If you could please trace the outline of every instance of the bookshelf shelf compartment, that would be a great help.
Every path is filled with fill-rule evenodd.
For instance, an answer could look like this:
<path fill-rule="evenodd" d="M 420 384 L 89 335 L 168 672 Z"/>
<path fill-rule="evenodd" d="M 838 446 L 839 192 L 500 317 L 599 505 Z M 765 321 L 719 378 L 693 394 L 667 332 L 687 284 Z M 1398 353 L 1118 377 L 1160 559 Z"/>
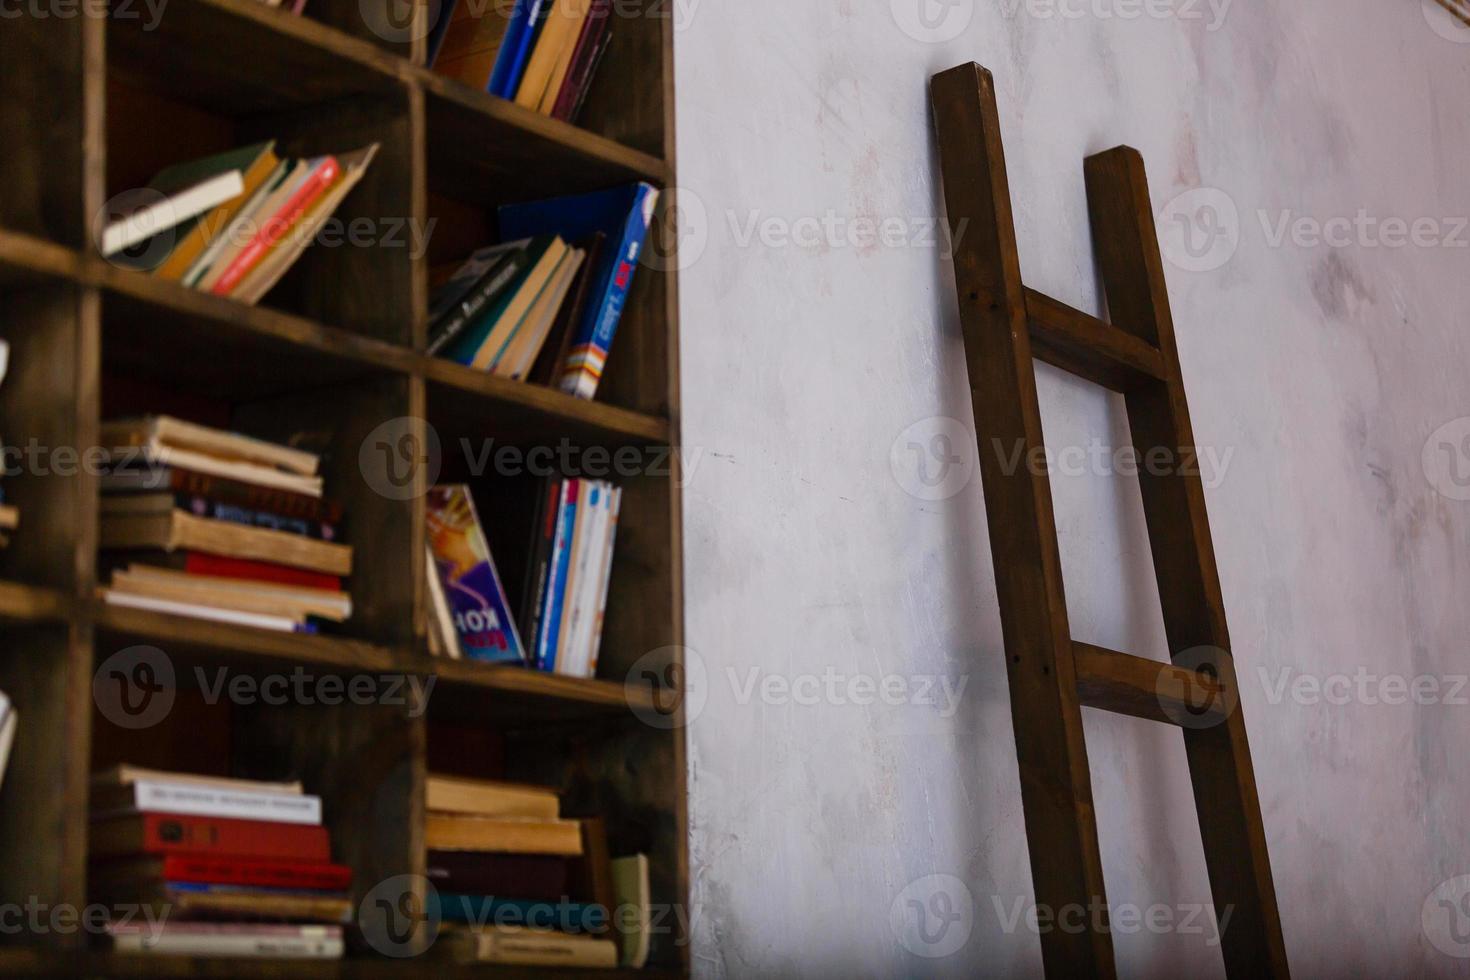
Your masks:
<path fill-rule="evenodd" d="M 373 45 L 333 29 L 254 0 L 193 0 L 166 6 L 154 24 L 145 4 L 114 2 L 108 25 L 108 66 L 130 84 L 163 90 L 214 111 L 246 116 L 315 105 L 365 93 L 383 94 L 401 90 L 400 61 Z"/>
<path fill-rule="evenodd" d="M 486 206 L 594 190 L 641 179 L 662 187 L 669 182 L 669 169 L 664 161 L 601 136 L 481 92 L 428 70 L 416 69 L 415 76 L 424 90 L 430 191 L 468 203 Z"/>
<path fill-rule="evenodd" d="M 345 382 L 375 374 L 409 374 L 413 356 L 403 348 L 277 310 L 250 306 L 100 263 L 98 278 L 107 288 L 103 300 L 103 352 L 109 370 L 131 370 L 146 375 L 171 374 L 179 382 L 212 395 L 233 400 L 251 395 L 259 397 Z"/>

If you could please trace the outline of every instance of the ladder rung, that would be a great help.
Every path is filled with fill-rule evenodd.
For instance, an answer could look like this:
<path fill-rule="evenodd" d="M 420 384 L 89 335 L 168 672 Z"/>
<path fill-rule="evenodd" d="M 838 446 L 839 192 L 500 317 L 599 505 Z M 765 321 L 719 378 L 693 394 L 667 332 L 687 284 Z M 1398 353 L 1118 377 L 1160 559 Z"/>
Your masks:
<path fill-rule="evenodd" d="M 1164 359 L 1155 347 L 1115 326 L 1025 286 L 1024 292 L 1033 356 L 1062 369 L 1117 391 L 1128 392 L 1150 381 L 1166 379 Z"/>
<path fill-rule="evenodd" d="M 1227 701 L 1209 688 L 1197 672 L 1169 664 L 1074 641 L 1073 652 L 1079 700 L 1086 706 L 1169 724 L 1177 724 L 1180 717 L 1196 718 L 1205 725 L 1224 719 Z M 1187 693 L 1193 703 L 1187 707 L 1182 696 Z M 1161 684 L 1161 675 L 1171 675 Z"/>

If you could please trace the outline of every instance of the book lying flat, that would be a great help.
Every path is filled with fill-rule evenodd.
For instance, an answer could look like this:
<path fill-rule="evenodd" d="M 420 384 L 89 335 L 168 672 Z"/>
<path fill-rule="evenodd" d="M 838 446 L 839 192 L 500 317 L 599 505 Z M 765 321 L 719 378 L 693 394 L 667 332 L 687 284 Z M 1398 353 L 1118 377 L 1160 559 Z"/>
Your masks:
<path fill-rule="evenodd" d="M 219 458 L 273 467 L 307 476 L 317 475 L 320 459 L 318 455 L 256 438 L 189 422 L 169 416 L 151 416 L 142 418 L 114 420 L 102 424 L 99 436 L 104 446 L 111 448 L 137 447 L 147 450 L 166 448 L 195 451 Z"/>
<path fill-rule="evenodd" d="M 512 817 L 554 820 L 559 817 L 559 800 L 556 792 L 539 786 L 430 774 L 426 780 L 426 810 L 444 813 L 459 813 L 491 817 Z"/>
<path fill-rule="evenodd" d="M 193 575 L 175 570 L 135 563 L 127 569 L 114 572 L 110 585 L 113 591 L 171 601 L 289 617 L 294 619 L 310 616 L 341 623 L 351 617 L 352 607 L 350 596 L 345 592 L 313 589 L 263 582 L 254 582 Z"/>
<path fill-rule="evenodd" d="M 255 510 L 194 495 L 165 491 L 148 493 L 104 494 L 98 510 L 103 514 L 142 513 L 158 513 L 179 509 L 199 516 L 251 526 L 284 531 L 320 540 L 338 540 L 339 533 L 335 525 L 301 518 L 286 517 L 266 511 Z"/>
<path fill-rule="evenodd" d="M 106 927 L 114 949 L 117 953 L 216 957 L 302 959 L 335 959 L 343 956 L 344 946 L 342 926 L 189 922 L 166 921 L 152 924 L 137 921 L 126 924 L 111 922 Z"/>
<path fill-rule="evenodd" d="M 426 877 L 442 892 L 487 895 L 513 895 L 527 900 L 559 901 L 569 894 L 569 858 L 560 856 L 505 854 L 470 851 L 448 851 L 430 850 L 427 854 Z"/>
<path fill-rule="evenodd" d="M 103 893 L 98 897 L 109 904 L 138 906 L 145 915 L 151 910 L 155 921 L 161 918 L 182 920 L 203 919 L 294 921 L 346 924 L 352 921 L 355 906 L 347 896 L 333 894 L 320 896 L 304 893 L 264 890 L 217 890 L 210 886 L 203 886 L 199 889 L 168 884 L 158 891 Z"/>
<path fill-rule="evenodd" d="M 597 968 L 617 967 L 618 956 L 616 945 L 612 940 L 507 926 L 447 930 L 440 941 L 458 961 L 527 966 L 555 966 Z"/>
<path fill-rule="evenodd" d="M 300 620 L 289 617 L 247 612 L 225 608 L 178 602 L 145 596 L 134 595 L 109 589 L 100 589 L 105 604 L 118 607 L 205 620 L 281 632 L 315 632 L 315 627 Z"/>
<path fill-rule="evenodd" d="M 128 785 L 139 780 L 159 780 L 217 788 L 269 792 L 281 794 L 304 792 L 300 781 L 272 782 L 190 773 L 183 773 L 151 769 L 125 764 L 121 764 L 105 770 L 94 772 L 89 779 L 93 787 L 104 787 Z"/>
<path fill-rule="evenodd" d="M 89 880 L 95 883 L 106 882 L 104 888 L 115 891 L 125 883 L 142 883 L 183 882 L 228 884 L 251 887 L 298 890 L 345 891 L 351 887 L 352 871 L 348 866 L 329 863 L 272 860 L 184 854 L 171 854 L 111 861 L 93 866 L 89 871 Z"/>
<path fill-rule="evenodd" d="M 225 817 L 311 825 L 321 824 L 322 818 L 322 802 L 319 796 L 296 793 L 285 793 L 206 786 L 190 783 L 150 779 L 136 779 L 129 784 L 116 787 L 93 787 L 89 802 L 94 818 L 111 813 L 139 813 L 146 812 Z"/>
<path fill-rule="evenodd" d="M 145 813 L 94 821 L 89 828 L 89 857 L 96 859 L 152 854 L 201 854 L 318 862 L 330 862 L 330 839 L 326 827 L 227 818 Z"/>
<path fill-rule="evenodd" d="M 488 818 L 429 812 L 425 821 L 425 846 L 431 849 L 485 851 L 501 853 L 577 856 L 582 853 L 582 838 L 580 824 L 577 820 L 539 820 L 508 818 Z"/>
<path fill-rule="evenodd" d="M 273 562 L 344 577 L 351 573 L 353 553 L 350 545 L 315 540 L 288 533 L 195 516 L 180 510 L 174 510 L 163 514 L 103 515 L 100 519 L 100 545 L 106 549 L 154 548 L 170 552 L 177 550 L 200 551 L 227 557 Z"/>
<path fill-rule="evenodd" d="M 290 491 L 169 466 L 116 466 L 99 476 L 99 490 L 105 496 L 169 492 L 201 497 L 216 502 L 287 517 L 335 524 L 341 521 L 343 514 L 341 502 Z"/>

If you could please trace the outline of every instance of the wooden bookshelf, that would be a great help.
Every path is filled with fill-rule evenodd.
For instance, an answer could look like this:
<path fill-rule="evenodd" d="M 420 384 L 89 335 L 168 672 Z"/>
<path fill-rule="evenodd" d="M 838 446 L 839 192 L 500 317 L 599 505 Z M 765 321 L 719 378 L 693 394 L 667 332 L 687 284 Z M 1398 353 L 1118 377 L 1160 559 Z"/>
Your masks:
<path fill-rule="evenodd" d="M 603 816 L 614 853 L 649 853 L 655 904 L 687 907 L 685 746 L 681 727 L 644 724 L 651 710 L 679 716 L 668 695 L 627 679 L 656 650 L 675 668 L 683 633 L 679 467 L 678 315 L 676 273 L 640 268 L 595 402 L 493 377 L 425 356 L 429 266 L 493 240 L 497 205 L 644 180 L 663 188 L 661 213 L 675 193 L 671 22 L 660 0 L 624 5 L 580 125 L 568 125 L 465 87 L 425 69 L 423 34 L 383 40 L 366 23 L 359 0 L 310 0 L 302 18 L 255 0 L 176 0 L 154 24 L 137 4 L 111 3 L 109 16 L 16 17 L 0 33 L 7 94 L 0 107 L 0 335 L 12 345 L 10 373 L 0 391 L 0 431 L 7 445 L 49 448 L 44 467 L 27 463 L 4 477 L 5 498 L 21 507 L 21 528 L 0 558 L 0 686 L 16 703 L 21 725 L 0 796 L 0 903 L 86 906 L 88 773 L 136 749 L 143 764 L 269 779 L 291 774 L 323 796 L 336 859 L 354 866 L 356 900 L 386 877 L 423 874 L 424 777 L 447 758 L 461 773 L 544 783 L 562 790 L 569 814 Z M 344 501 L 346 536 L 356 551 L 353 619 L 320 635 L 282 634 L 110 607 L 98 600 L 98 480 L 83 466 L 65 468 L 55 450 L 95 447 L 100 420 L 153 395 L 174 405 L 198 405 L 210 418 L 262 438 L 282 438 L 305 426 L 332 432 L 334 450 L 323 464 L 329 494 Z M 473 472 L 461 447 L 487 441 L 524 449 L 566 441 L 579 450 L 633 448 L 669 457 L 659 471 L 617 477 L 625 496 L 597 678 L 581 679 L 428 656 L 423 468 L 406 494 L 381 494 L 358 456 L 367 434 L 393 419 L 421 439 L 433 430 L 442 446 L 442 479 L 470 479 L 496 549 L 529 535 L 526 481 Z M 388 245 L 313 247 L 260 305 L 251 307 L 114 267 L 95 251 L 93 222 L 108 197 L 143 184 L 160 165 L 271 137 L 288 153 L 337 152 L 378 140 L 383 149 L 338 216 L 434 228 L 424 252 Z M 92 694 L 96 666 L 119 650 L 142 645 L 163 650 L 182 679 L 196 666 L 258 676 L 301 670 L 323 677 L 406 675 L 435 681 L 425 713 L 377 704 L 206 705 L 179 681 L 180 708 L 143 739 L 99 713 Z M 687 976 L 687 935 L 655 934 L 649 968 L 635 972 L 459 967 L 433 956 L 395 960 L 353 941 L 344 961 L 323 963 L 126 958 L 80 931 L 0 936 L 0 975 L 396 977 L 400 976 Z M 658 219 L 648 245 L 667 257 L 674 246 Z"/>

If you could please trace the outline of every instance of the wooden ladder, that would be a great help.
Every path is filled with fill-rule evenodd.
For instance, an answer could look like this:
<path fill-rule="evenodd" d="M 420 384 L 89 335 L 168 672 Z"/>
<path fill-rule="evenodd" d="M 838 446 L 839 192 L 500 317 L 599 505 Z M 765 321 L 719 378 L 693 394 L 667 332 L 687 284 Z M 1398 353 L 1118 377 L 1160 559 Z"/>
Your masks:
<path fill-rule="evenodd" d="M 1231 977 L 1288 976 L 1288 968 L 1201 482 L 1192 458 L 1194 443 L 1142 158 L 1134 148 L 1118 147 L 1085 159 L 1085 178 L 1093 236 L 1112 323 L 1106 322 L 1023 286 L 992 75 L 976 63 L 935 75 L 932 93 L 949 221 L 958 234 L 953 258 L 1002 624 L 1031 865 L 1038 908 L 1085 923 L 1081 929 L 1050 928 L 1041 935 L 1047 976 L 1114 976 L 1115 967 L 1081 712 L 1084 705 L 1176 725 L 1183 733 L 1226 969 Z M 1044 469 L 1014 462 L 1046 458 L 1032 357 L 1124 394 L 1136 459 L 1161 450 L 1175 465 L 1137 467 L 1172 664 L 1106 650 L 1074 640 L 1069 629 L 1050 486 Z"/>

